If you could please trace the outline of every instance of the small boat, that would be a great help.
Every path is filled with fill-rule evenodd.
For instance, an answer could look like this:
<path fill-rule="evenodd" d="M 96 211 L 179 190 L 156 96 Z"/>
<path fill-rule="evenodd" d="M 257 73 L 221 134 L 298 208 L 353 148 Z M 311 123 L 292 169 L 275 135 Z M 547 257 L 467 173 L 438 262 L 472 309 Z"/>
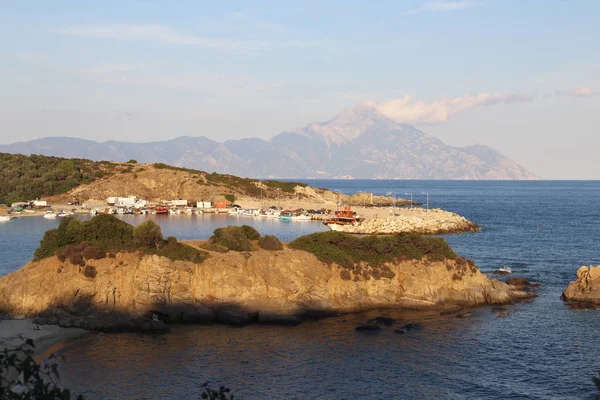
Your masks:
<path fill-rule="evenodd" d="M 94 208 L 93 209 L 89 209 L 91 210 L 89 211 L 90 215 L 94 216 L 98 214 L 98 209 Z"/>
<path fill-rule="evenodd" d="M 168 214 L 169 211 L 167 207 L 155 207 L 154 212 L 155 210 L 155 214 L 159 215 L 160 214 Z"/>
<path fill-rule="evenodd" d="M 291 220 L 294 221 L 311 221 L 313 217 L 306 213 L 302 213 L 302 214 L 292 216 Z"/>
<path fill-rule="evenodd" d="M 55 212 L 51 211 L 47 211 L 44 215 L 43 217 L 46 219 L 56 219 L 57 215 Z"/>
<path fill-rule="evenodd" d="M 0 215 L 0 222 L 3 222 L 10 221 L 10 220 L 15 218 L 16 217 L 12 217 L 7 215 Z"/>
<path fill-rule="evenodd" d="M 293 212 L 289 211 L 282 211 L 280 214 L 279 219 L 282 221 L 291 221 L 293 216 Z"/>
<path fill-rule="evenodd" d="M 62 218 L 62 217 L 66 217 L 74 215 L 74 213 L 69 211 L 59 211 L 59 213 L 55 216 Z"/>

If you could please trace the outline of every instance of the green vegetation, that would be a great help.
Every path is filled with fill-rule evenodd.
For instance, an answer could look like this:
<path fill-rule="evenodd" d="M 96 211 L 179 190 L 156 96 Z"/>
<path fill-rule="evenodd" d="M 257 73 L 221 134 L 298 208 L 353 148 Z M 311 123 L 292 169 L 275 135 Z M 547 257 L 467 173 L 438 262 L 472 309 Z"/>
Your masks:
<path fill-rule="evenodd" d="M 261 235 L 253 228 L 246 225 L 240 226 L 230 226 L 216 229 L 213 233 L 213 235 L 210 239 L 210 244 L 224 247 L 230 250 L 237 251 L 250 251 L 254 250 L 253 246 L 251 241 L 259 239 Z"/>
<path fill-rule="evenodd" d="M 135 228 L 111 215 L 101 213 L 85 223 L 76 218 L 70 217 L 63 218 L 57 228 L 46 231 L 39 247 L 35 252 L 35 259 L 37 260 L 56 255 L 63 261 L 68 260 L 74 265 L 86 266 L 86 260 L 104 258 L 107 252 L 130 251 L 141 250 L 148 254 L 156 254 L 167 257 L 173 260 L 185 260 L 199 263 L 208 257 L 208 254 L 186 245 L 178 242 L 176 238 L 170 237 L 166 242 L 163 238 L 160 226 L 151 220 L 146 221 Z"/>
<path fill-rule="evenodd" d="M 331 231 L 303 236 L 289 243 L 290 247 L 312 253 L 321 261 L 329 263 L 335 263 L 344 267 L 352 267 L 360 262 L 364 262 L 372 266 L 377 266 L 385 263 L 400 260 L 422 259 L 426 257 L 429 261 L 442 261 L 446 259 L 455 260 L 457 256 L 444 239 L 429 237 L 413 234 L 401 234 L 389 236 L 374 236 L 358 237 L 338 232 Z"/>
<path fill-rule="evenodd" d="M 64 193 L 82 184 L 86 184 L 104 176 L 115 172 L 117 165 L 112 163 L 93 162 L 85 159 L 70 159 L 37 155 L 25 156 L 26 155 L 0 153 L 0 203 L 8 204 L 36 199 L 45 196 L 55 195 Z"/>
<path fill-rule="evenodd" d="M 278 238 L 272 235 L 265 235 L 267 236 L 263 236 L 258 239 L 258 243 L 260 247 L 266 250 L 280 250 L 284 249 L 282 244 Z"/>

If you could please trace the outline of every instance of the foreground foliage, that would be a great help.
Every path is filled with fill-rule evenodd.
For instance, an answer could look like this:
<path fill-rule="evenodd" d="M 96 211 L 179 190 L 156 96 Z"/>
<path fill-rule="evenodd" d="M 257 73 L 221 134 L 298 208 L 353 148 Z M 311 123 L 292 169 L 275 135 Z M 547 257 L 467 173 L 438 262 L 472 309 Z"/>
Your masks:
<path fill-rule="evenodd" d="M 34 255 L 36 260 L 56 255 L 63 261 L 67 259 L 75 265 L 85 266 L 85 260 L 104 258 L 107 252 L 130 251 L 141 250 L 148 254 L 156 254 L 167 257 L 173 260 L 185 260 L 199 263 L 208 257 L 208 254 L 186 245 L 178 242 L 174 237 L 164 240 L 160 226 L 150 219 L 134 227 L 111 215 L 101 214 L 85 222 L 73 217 L 62 218 L 58 228 L 47 230 L 39 246 Z M 86 274 L 95 274 L 90 269 Z"/>
<path fill-rule="evenodd" d="M 24 343 L 15 349 L 5 349 L 0 352 L 0 399 L 15 400 L 35 399 L 52 400 L 66 400 L 73 399 L 84 400 L 83 396 L 73 396 L 68 389 L 62 389 L 57 387 L 57 382 L 59 378 L 58 370 L 58 366 L 55 360 L 55 356 L 51 355 L 45 363 L 41 366 L 35 362 L 34 355 L 34 342 L 30 339 L 24 339 Z"/>
<path fill-rule="evenodd" d="M 312 253 L 321 261 L 331 263 L 350 268 L 359 263 L 364 262 L 372 266 L 377 266 L 389 262 L 415 259 L 420 260 L 425 257 L 431 261 L 442 261 L 446 259 L 457 260 L 457 255 L 443 238 L 427 237 L 415 234 L 402 234 L 387 236 L 374 236 L 358 237 L 343 233 L 331 231 L 307 235 L 299 238 L 289 243 L 290 247 Z"/>

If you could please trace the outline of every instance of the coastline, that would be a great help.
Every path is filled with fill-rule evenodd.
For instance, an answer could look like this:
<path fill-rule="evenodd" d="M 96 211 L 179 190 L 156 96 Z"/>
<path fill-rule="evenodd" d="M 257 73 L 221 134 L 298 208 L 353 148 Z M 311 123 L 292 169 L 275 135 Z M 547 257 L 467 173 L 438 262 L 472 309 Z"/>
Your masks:
<path fill-rule="evenodd" d="M 86 330 L 77 328 L 63 328 L 56 325 L 44 325 L 40 326 L 40 330 L 33 330 L 34 324 L 32 319 L 27 318 L 25 319 L 4 319 L 0 320 L 0 352 L 7 348 L 14 348 L 23 343 L 23 339 L 33 339 L 35 346 L 34 357 L 39 361 L 45 358 L 51 353 L 56 351 L 48 351 L 63 348 L 63 343 L 83 336 L 90 333 Z"/>

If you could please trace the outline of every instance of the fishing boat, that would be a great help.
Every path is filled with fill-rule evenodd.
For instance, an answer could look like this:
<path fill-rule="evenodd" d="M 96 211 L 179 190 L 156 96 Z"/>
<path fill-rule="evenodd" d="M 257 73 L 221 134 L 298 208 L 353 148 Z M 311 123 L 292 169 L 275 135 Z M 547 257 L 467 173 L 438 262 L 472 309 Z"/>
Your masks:
<path fill-rule="evenodd" d="M 357 216 L 355 212 L 351 211 L 350 207 L 346 207 L 343 211 L 337 211 L 335 217 L 322 222 L 331 230 L 334 231 L 339 231 L 343 230 L 343 226 L 349 225 L 356 226 L 365 219 Z"/>

